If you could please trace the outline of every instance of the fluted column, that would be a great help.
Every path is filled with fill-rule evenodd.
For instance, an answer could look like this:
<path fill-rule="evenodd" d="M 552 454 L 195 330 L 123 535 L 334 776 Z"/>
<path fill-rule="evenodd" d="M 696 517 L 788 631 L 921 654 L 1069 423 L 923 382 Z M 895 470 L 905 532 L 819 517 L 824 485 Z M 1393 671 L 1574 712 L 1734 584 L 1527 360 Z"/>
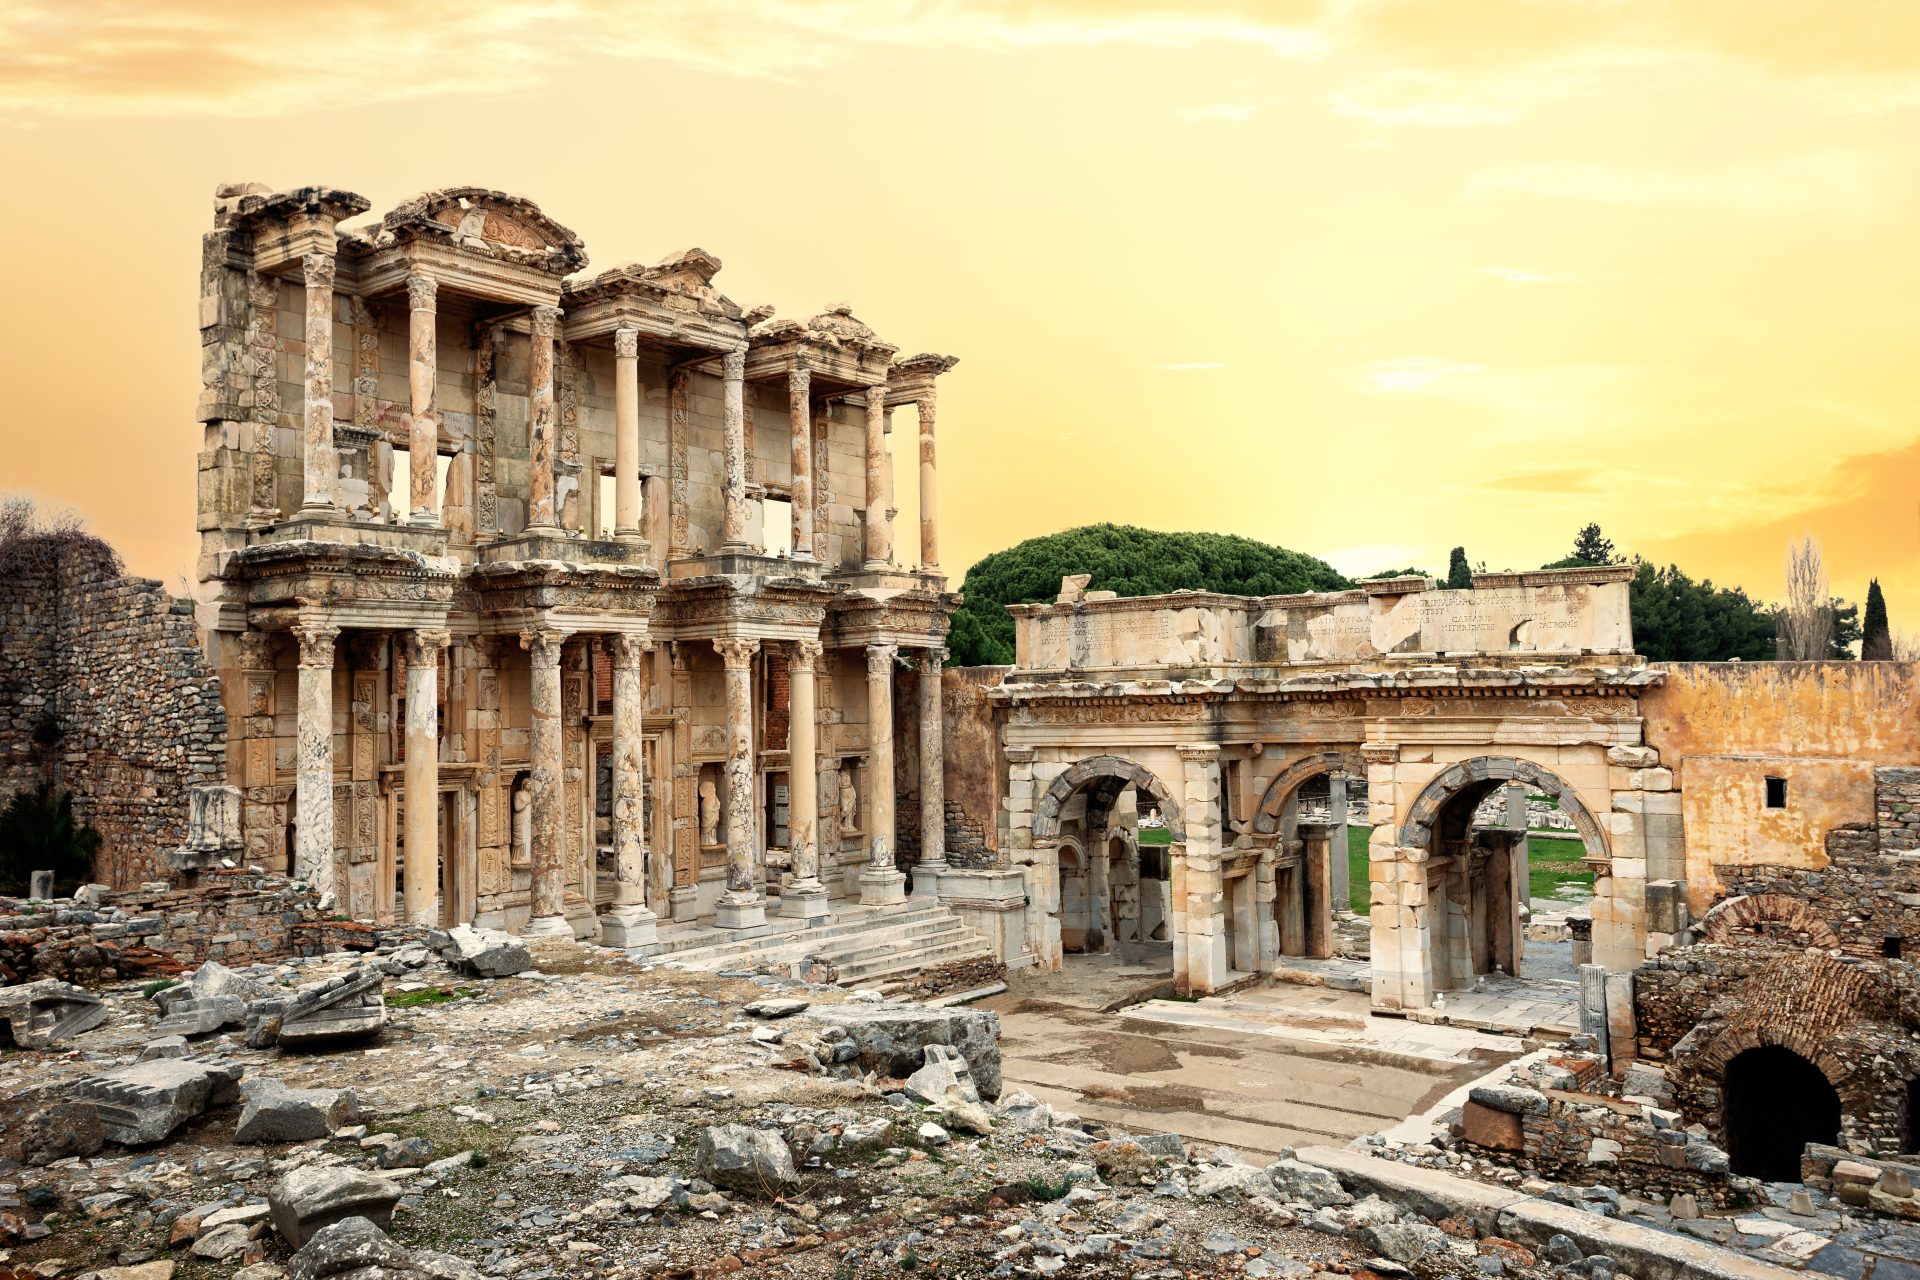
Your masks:
<path fill-rule="evenodd" d="M 438 897 L 440 884 L 438 682 L 439 657 L 451 640 L 445 629 L 408 632 L 405 638 L 406 678 L 405 755 L 403 775 L 405 824 L 404 918 L 410 923 L 439 925 Z"/>
<path fill-rule="evenodd" d="M 765 923 L 764 897 L 759 886 L 754 793 L 752 660 L 759 648 L 758 640 L 724 639 L 713 642 L 723 661 L 725 672 L 727 755 L 725 764 L 726 888 L 716 907 L 716 925 L 723 928 L 754 927 Z"/>
<path fill-rule="evenodd" d="M 796 559 L 814 559 L 813 495 L 811 422 L 812 418 L 810 371 L 803 363 L 788 371 L 791 445 L 791 556 Z"/>
<path fill-rule="evenodd" d="M 746 493 L 746 462 L 744 420 L 744 351 L 727 352 L 723 359 L 723 550 L 743 551 L 752 549 L 748 536 L 749 518 Z"/>
<path fill-rule="evenodd" d="M 322 621 L 302 622 L 293 629 L 298 642 L 298 702 L 296 732 L 296 818 L 294 874 L 344 911 L 350 907 L 336 865 L 333 792 L 334 774 L 332 739 L 332 672 L 338 627 Z"/>
<path fill-rule="evenodd" d="M 933 649 L 923 654 L 918 682 L 919 717 L 920 858 L 914 873 L 914 896 L 932 899 L 938 897 L 940 878 L 947 870 L 945 843 L 942 687 L 942 666 L 947 652 L 943 649 Z"/>
<path fill-rule="evenodd" d="M 615 383 L 615 504 L 614 537 L 622 541 L 635 541 L 641 539 L 640 416 L 640 397 L 638 367 L 639 329 L 626 325 L 615 331 L 616 378 Z"/>
<path fill-rule="evenodd" d="M 305 291 L 305 314 L 303 495 L 302 516 L 329 515 L 338 508 L 338 460 L 334 437 L 334 410 L 332 398 L 332 342 L 335 266 L 334 256 L 314 253 L 301 258 Z"/>
<path fill-rule="evenodd" d="M 554 333 L 561 312 L 554 306 L 537 306 L 531 312 L 528 511 L 526 532 L 547 536 L 558 536 L 555 499 L 555 461 L 557 449 L 554 379 Z"/>
<path fill-rule="evenodd" d="M 564 809 L 561 656 L 567 632 L 543 627 L 524 630 L 520 638 L 530 654 L 530 753 L 532 898 L 531 918 L 525 930 L 528 935 L 573 936 L 564 914 L 565 875 L 563 864 L 562 826 Z"/>
<path fill-rule="evenodd" d="M 644 689 L 642 675 L 643 657 L 652 645 L 630 634 L 615 634 L 609 643 L 612 665 L 612 768 L 611 833 L 615 854 L 616 889 L 613 908 L 600 918 L 600 939 L 604 945 L 622 947 L 644 946 L 656 942 L 656 917 L 645 901 L 649 834 L 646 827 L 643 734 Z"/>
<path fill-rule="evenodd" d="M 886 438 L 888 389 L 884 386 L 871 386 L 866 392 L 865 515 L 865 569 L 882 569 L 888 567 L 892 556 L 890 520 L 887 508 L 887 453 Z"/>
<path fill-rule="evenodd" d="M 860 877 L 862 905 L 894 905 L 905 901 L 905 875 L 895 867 L 895 781 L 892 715 L 892 676 L 897 647 L 891 644 L 874 644 L 867 646 L 868 670 L 869 783 L 869 864 Z"/>
<path fill-rule="evenodd" d="M 793 880 L 783 892 L 779 914 L 784 917 L 817 918 L 829 913 L 827 891 L 820 878 L 820 847 L 818 838 L 817 713 L 815 682 L 817 666 L 823 654 L 823 645 L 814 639 L 794 642 L 789 662 L 789 769 L 788 831 Z"/>
<path fill-rule="evenodd" d="M 438 420 L 436 401 L 437 361 L 436 317 L 437 281 L 425 275 L 413 275 L 406 280 L 409 298 L 409 374 L 410 396 L 409 438 L 409 503 L 411 524 L 435 525 L 440 522 L 437 490 Z"/>
<path fill-rule="evenodd" d="M 935 393 L 930 387 L 917 405 L 919 432 L 920 561 L 923 571 L 937 571 L 939 567 L 935 425 Z"/>

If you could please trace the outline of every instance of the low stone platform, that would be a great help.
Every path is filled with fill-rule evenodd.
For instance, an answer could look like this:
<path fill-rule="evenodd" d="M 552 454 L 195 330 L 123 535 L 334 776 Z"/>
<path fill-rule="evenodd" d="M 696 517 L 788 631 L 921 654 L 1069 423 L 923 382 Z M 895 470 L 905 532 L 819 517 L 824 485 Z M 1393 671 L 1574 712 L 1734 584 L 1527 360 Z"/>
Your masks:
<path fill-rule="evenodd" d="M 888 907 L 846 906 L 828 916 L 806 921 L 772 916 L 765 925 L 740 930 L 722 929 L 706 923 L 662 926 L 653 956 L 677 965 L 714 972 L 763 972 L 856 988 L 882 989 L 935 965 L 992 957 L 992 947 L 945 905 L 913 902 Z"/>

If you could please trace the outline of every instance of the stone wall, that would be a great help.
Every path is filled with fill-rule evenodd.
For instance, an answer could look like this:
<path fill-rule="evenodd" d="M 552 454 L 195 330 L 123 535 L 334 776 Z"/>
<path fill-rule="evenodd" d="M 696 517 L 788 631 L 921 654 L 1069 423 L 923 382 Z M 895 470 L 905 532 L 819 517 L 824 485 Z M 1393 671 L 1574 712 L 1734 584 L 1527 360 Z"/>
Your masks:
<path fill-rule="evenodd" d="M 0 689 L 6 708 L 0 715 L 0 791 L 48 780 L 74 793 L 76 814 L 104 837 L 94 877 L 118 888 L 164 877 L 165 853 L 184 840 L 188 787 L 224 778 L 226 731 L 217 678 L 204 660 L 189 602 L 172 598 L 157 581 L 125 576 L 104 544 L 70 539 L 39 571 L 0 574 L 0 614 L 6 635 L 0 639 Z M 50 724 L 58 738 L 48 744 L 34 741 L 41 724 Z"/>
<path fill-rule="evenodd" d="M 948 860 L 955 867 L 983 868 L 1001 865 L 1006 844 L 1000 831 L 1007 774 L 1007 764 L 992 704 L 986 692 L 999 684 L 1009 667 L 949 668 L 943 672 L 944 762 Z"/>

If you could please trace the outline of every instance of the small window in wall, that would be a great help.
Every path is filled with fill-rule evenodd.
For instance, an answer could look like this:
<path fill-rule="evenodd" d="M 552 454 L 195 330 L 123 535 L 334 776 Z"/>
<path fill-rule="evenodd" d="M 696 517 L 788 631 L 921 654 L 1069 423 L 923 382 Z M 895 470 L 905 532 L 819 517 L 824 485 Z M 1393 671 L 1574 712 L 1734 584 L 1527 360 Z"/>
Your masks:
<path fill-rule="evenodd" d="M 411 497 L 410 452 L 404 448 L 395 448 L 392 452 L 393 461 L 390 479 L 389 502 L 391 513 L 390 523 L 404 524 L 410 522 L 412 514 Z M 448 477 L 453 457 L 444 454 L 436 456 L 436 481 L 437 509 L 444 511 Z"/>
<path fill-rule="evenodd" d="M 1764 779 L 1765 791 L 1765 808 L 1770 809 L 1785 809 L 1787 802 L 1787 782 L 1785 778 L 1768 776 Z"/>
<path fill-rule="evenodd" d="M 599 475 L 595 496 L 596 526 L 598 538 L 609 540 L 613 538 L 616 525 L 616 478 L 612 472 L 605 472 Z"/>
<path fill-rule="evenodd" d="M 1883 957 L 1895 959 L 1902 957 L 1903 945 L 1903 939 L 1899 936 L 1885 936 L 1883 940 L 1882 950 Z"/>
<path fill-rule="evenodd" d="M 772 556 L 790 556 L 792 545 L 792 503 L 788 498 L 769 496 L 760 500 L 762 531 L 766 553 Z"/>

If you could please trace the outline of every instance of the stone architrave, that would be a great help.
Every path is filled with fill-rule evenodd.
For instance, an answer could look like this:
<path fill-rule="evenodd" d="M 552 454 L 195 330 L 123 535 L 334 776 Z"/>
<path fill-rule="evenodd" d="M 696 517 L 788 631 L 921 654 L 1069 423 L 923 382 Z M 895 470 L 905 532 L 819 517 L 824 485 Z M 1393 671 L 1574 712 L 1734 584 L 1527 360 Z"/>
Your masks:
<path fill-rule="evenodd" d="M 728 351 L 723 358 L 723 505 L 722 541 L 724 550 L 743 551 L 752 549 L 748 537 L 749 522 L 746 493 L 747 471 L 744 394 L 745 351 Z"/>
<path fill-rule="evenodd" d="M 639 329 L 622 325 L 614 334 L 615 364 L 615 493 L 614 538 L 621 541 L 641 540 L 640 403 L 638 364 Z"/>
<path fill-rule="evenodd" d="M 766 923 L 764 898 L 759 886 L 755 839 L 752 676 L 751 663 L 760 646 L 757 640 L 723 639 L 713 641 L 725 667 L 727 754 L 725 768 L 726 888 L 716 905 L 716 925 L 723 928 L 755 927 Z"/>
<path fill-rule="evenodd" d="M 812 416 L 810 371 L 804 363 L 798 363 L 788 373 L 791 450 L 790 494 L 791 502 L 791 557 L 797 560 L 814 558 L 814 526 L 813 517 L 811 420 Z"/>
<path fill-rule="evenodd" d="M 888 389 L 884 384 L 868 387 L 866 394 L 865 510 L 864 531 L 864 567 L 868 569 L 884 569 L 890 564 L 892 556 L 890 520 L 887 509 L 887 447 L 886 442 Z"/>
<path fill-rule="evenodd" d="M 937 899 L 942 875 L 947 871 L 945 839 L 942 685 L 942 665 L 947 654 L 945 649 L 932 649 L 922 655 L 918 683 L 920 830 L 920 859 L 914 873 L 914 898 Z"/>
<path fill-rule="evenodd" d="M 432 925 L 440 923 L 440 889 L 438 676 L 440 657 L 451 641 L 446 630 L 418 630 L 405 634 L 406 690 L 404 783 L 405 841 L 404 911 L 407 922 Z"/>
<path fill-rule="evenodd" d="M 561 313 L 556 306 L 534 306 L 530 320 L 531 344 L 530 354 L 529 459 L 527 533 L 545 536 L 558 536 L 556 500 L 556 428 L 554 362 L 554 335 Z"/>
<path fill-rule="evenodd" d="M 310 621 L 294 627 L 298 645 L 298 703 L 296 733 L 296 822 L 294 876 L 313 886 L 325 901 L 339 899 L 343 890 L 335 857 L 332 692 L 334 651 L 340 628 L 325 621 Z"/>
<path fill-rule="evenodd" d="M 54 979 L 42 980 L 0 988 L 0 1021 L 5 1023 L 13 1044 L 23 1048 L 40 1049 L 97 1027 L 107 1020 L 110 1012 L 99 997 L 84 988 Z"/>
<path fill-rule="evenodd" d="M 332 338 L 334 299 L 335 258 L 330 254 L 313 253 L 301 258 L 306 299 L 305 310 L 303 497 L 302 515 L 329 515 L 338 508 L 338 457 L 335 446 L 332 392 Z"/>
<path fill-rule="evenodd" d="M 642 659 L 651 646 L 634 635 L 616 634 L 609 641 L 612 664 L 612 769 L 611 832 L 615 855 L 616 887 L 613 908 L 600 919 L 600 939 L 607 946 L 632 947 L 648 945 L 656 941 L 656 917 L 646 902 L 647 835 L 644 809 L 643 690 Z"/>
<path fill-rule="evenodd" d="M 904 873 L 895 868 L 895 788 L 892 713 L 892 679 L 897 647 L 891 644 L 874 644 L 867 646 L 868 672 L 869 783 L 869 863 L 859 878 L 862 905 L 879 906 L 898 905 L 906 900 Z"/>
<path fill-rule="evenodd" d="M 530 936 L 573 936 L 564 914 L 565 873 L 563 868 L 561 829 L 564 806 L 561 652 L 568 633 L 554 628 L 538 627 L 522 631 L 521 639 L 530 656 L 530 737 L 532 914 L 524 933 Z"/>
<path fill-rule="evenodd" d="M 805 919 L 823 917 L 829 913 L 827 891 L 820 877 L 821 846 L 818 835 L 818 802 L 816 672 L 824 651 L 819 640 L 795 641 L 789 660 L 789 791 L 788 828 L 793 880 L 781 895 L 780 916 Z"/>
<path fill-rule="evenodd" d="M 921 570 L 928 572 L 939 572 L 935 422 L 935 393 L 930 386 L 916 405 L 918 420 L 920 552 Z"/>
<path fill-rule="evenodd" d="M 439 523 L 437 486 L 438 418 L 436 403 L 437 360 L 436 313 L 437 282 L 428 275 L 411 275 L 407 281 L 409 304 L 409 504 L 411 524 L 432 526 Z"/>

